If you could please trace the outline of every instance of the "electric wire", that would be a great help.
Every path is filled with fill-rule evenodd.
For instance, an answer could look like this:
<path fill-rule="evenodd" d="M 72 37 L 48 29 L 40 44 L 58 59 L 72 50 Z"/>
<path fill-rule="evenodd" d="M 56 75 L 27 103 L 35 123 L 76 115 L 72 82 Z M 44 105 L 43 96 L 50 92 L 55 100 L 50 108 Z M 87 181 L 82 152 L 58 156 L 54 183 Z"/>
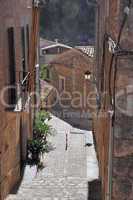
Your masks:
<path fill-rule="evenodd" d="M 113 120 L 113 124 L 114 126 L 116 114 L 115 109 L 116 111 L 116 98 L 115 100 L 116 92 L 116 84 L 117 76 L 118 66 L 117 68 L 118 61 L 118 57 L 117 54 L 115 58 L 114 73 L 114 79 L 113 94 L 113 107 L 114 113 Z M 125 13 L 122 25 L 121 26 L 120 31 L 118 37 L 117 48 L 120 44 L 121 38 L 123 31 L 124 28 L 127 20 L 128 19 L 128 15 L 125 11 Z M 128 3 L 128 5 L 127 5 L 130 10 L 131 3 L 131 0 L 129 0 Z"/>
<path fill-rule="evenodd" d="M 110 103 L 113 107 L 112 98 L 112 88 L 111 84 L 112 74 L 113 64 L 115 56 L 115 54 L 112 54 L 110 65 L 109 70 L 109 91 Z M 124 28 L 127 20 L 128 19 L 128 15 L 125 11 L 124 16 L 124 17 L 120 28 L 117 41 L 116 48 L 117 49 L 118 48 L 120 44 L 121 38 L 123 31 Z M 131 0 L 129 0 L 127 5 L 130 9 L 131 4 Z M 114 98 L 113 99 L 114 101 Z"/>
<path fill-rule="evenodd" d="M 115 56 L 113 53 L 112 55 L 110 64 L 109 73 L 109 86 L 110 102 L 112 106 L 112 99 L 111 82 L 112 78 L 111 74 L 112 76 L 112 71 L 114 59 L 115 58 L 114 68 L 114 72 L 113 89 L 113 108 L 112 125 L 113 128 L 112 133 L 112 149 L 114 149 L 114 141 L 115 129 L 116 107 L 116 98 L 115 100 L 116 92 L 116 86 L 117 74 L 118 68 L 117 70 L 118 60 L 118 56 Z M 125 24 L 127 20 L 128 14 L 127 16 L 126 12 L 121 26 L 120 29 L 118 36 L 118 39 L 116 48 L 118 48 L 118 47 L 120 43 L 123 30 L 125 26 Z M 112 199 L 112 183 L 111 181 L 110 196 L 109 198 Z M 112 156 L 111 166 L 114 166 L 113 165 L 113 152 L 111 152 Z M 130 9 L 131 4 L 131 0 L 129 0 L 128 6 Z M 111 174 L 113 174 L 113 168 L 111 167 Z"/>

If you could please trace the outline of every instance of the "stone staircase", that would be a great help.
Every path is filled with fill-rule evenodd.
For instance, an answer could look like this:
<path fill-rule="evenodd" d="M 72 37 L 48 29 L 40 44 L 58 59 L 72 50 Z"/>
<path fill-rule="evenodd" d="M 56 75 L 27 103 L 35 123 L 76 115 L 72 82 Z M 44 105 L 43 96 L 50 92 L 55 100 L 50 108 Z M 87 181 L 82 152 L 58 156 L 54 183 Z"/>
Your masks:
<path fill-rule="evenodd" d="M 6 200 L 88 200 L 89 186 L 88 182 L 93 180 L 96 178 L 97 166 L 95 155 L 95 151 L 93 146 L 89 147 L 85 147 L 85 135 L 83 134 L 84 130 L 76 129 L 69 124 L 64 121 L 57 118 L 53 116 L 49 123 L 54 127 L 56 131 L 56 135 L 49 137 L 50 141 L 53 145 L 53 149 L 46 155 L 43 161 L 44 163 L 44 169 L 43 169 L 37 173 L 35 166 L 31 168 L 28 166 L 26 166 L 21 184 L 18 191 L 13 194 L 8 196 Z M 65 150 L 66 142 L 66 130 L 68 133 L 68 147 L 67 151 Z M 88 169 L 88 164 L 89 166 L 89 172 Z M 92 140 L 92 138 L 89 139 Z"/>
<path fill-rule="evenodd" d="M 87 200 L 88 192 L 87 194 L 88 188 L 87 180 L 83 178 L 67 177 L 68 178 L 63 177 L 57 178 L 59 177 L 53 177 L 51 178 L 47 178 L 43 180 L 38 178 L 33 181 L 31 185 L 22 185 L 20 190 L 17 194 L 13 195 L 13 194 L 8 196 L 6 200 L 69 200 Z"/>

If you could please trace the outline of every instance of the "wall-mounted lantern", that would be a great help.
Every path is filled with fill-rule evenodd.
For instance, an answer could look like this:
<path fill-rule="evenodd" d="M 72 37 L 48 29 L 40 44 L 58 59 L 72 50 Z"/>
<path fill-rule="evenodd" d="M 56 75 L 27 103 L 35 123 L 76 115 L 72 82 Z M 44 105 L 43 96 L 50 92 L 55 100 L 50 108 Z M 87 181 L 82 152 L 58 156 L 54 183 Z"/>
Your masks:
<path fill-rule="evenodd" d="M 97 109 L 100 110 L 101 106 L 101 98 L 97 89 L 97 82 L 95 77 L 93 77 L 93 75 L 90 71 L 86 71 L 84 75 L 85 76 L 85 80 L 89 80 L 92 85 L 93 83 L 95 87 L 93 88 L 95 88 L 96 96 Z"/>
<path fill-rule="evenodd" d="M 86 71 L 88 72 L 85 72 L 85 80 L 91 80 L 92 74 L 90 71 Z"/>

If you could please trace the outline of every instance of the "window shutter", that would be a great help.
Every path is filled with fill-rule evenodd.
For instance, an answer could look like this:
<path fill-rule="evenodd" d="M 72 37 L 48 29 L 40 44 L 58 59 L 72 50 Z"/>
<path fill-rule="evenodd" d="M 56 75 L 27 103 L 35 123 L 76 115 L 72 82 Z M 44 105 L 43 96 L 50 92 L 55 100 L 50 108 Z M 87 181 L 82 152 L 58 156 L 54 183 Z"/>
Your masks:
<path fill-rule="evenodd" d="M 26 33 L 27 47 L 27 61 L 29 61 L 29 33 L 30 35 L 29 30 L 29 25 L 27 23 L 26 29 Z"/>
<path fill-rule="evenodd" d="M 24 27 L 21 27 L 21 39 L 22 53 L 22 66 L 23 76 L 23 80 L 25 78 L 26 66 L 25 52 L 25 31 Z"/>
<path fill-rule="evenodd" d="M 9 94 L 8 92 L 9 98 L 9 104 L 11 105 L 15 105 L 16 103 L 16 87 L 15 89 L 16 85 L 16 68 L 15 63 L 16 65 L 15 60 L 15 51 L 14 36 L 14 29 L 13 27 L 9 27 L 7 33 L 8 31 L 8 43 L 9 59 L 9 82 L 10 86 L 15 87 L 10 89 L 9 90 Z"/>

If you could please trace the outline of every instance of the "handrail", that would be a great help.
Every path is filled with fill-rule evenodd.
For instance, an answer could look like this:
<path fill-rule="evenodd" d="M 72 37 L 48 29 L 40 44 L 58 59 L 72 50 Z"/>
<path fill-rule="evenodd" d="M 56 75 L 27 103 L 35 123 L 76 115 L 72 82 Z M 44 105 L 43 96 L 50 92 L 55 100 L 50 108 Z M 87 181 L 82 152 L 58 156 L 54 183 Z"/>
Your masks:
<path fill-rule="evenodd" d="M 21 83 L 23 86 L 26 81 L 27 81 L 30 74 L 30 72 L 27 72 L 27 74 L 23 80 L 22 79 Z"/>
<path fill-rule="evenodd" d="M 44 99 L 45 100 L 50 96 L 54 89 L 53 87 L 50 92 L 48 94 Z"/>

